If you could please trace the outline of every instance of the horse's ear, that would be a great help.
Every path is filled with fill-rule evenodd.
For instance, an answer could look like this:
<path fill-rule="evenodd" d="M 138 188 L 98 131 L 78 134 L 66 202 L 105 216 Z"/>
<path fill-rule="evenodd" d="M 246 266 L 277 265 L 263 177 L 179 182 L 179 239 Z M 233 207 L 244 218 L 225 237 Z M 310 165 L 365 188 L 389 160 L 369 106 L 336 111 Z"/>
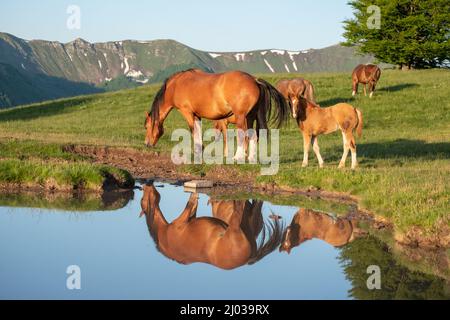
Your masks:
<path fill-rule="evenodd" d="M 148 119 L 150 117 L 150 113 L 147 111 L 145 111 L 145 114 Z"/>

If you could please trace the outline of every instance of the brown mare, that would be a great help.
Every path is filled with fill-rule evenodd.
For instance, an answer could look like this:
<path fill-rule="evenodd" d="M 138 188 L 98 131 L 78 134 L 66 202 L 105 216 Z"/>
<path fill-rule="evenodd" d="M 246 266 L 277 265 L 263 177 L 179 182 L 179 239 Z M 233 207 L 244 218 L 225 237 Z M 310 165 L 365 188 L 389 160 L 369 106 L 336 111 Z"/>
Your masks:
<path fill-rule="evenodd" d="M 357 232 L 356 225 L 356 221 L 343 218 L 335 218 L 327 214 L 307 209 L 301 208 L 295 215 L 290 225 L 286 229 L 284 233 L 282 243 L 279 249 L 280 251 L 286 251 L 288 254 L 294 248 L 311 239 L 320 239 L 335 247 L 340 247 L 354 240 Z"/>
<path fill-rule="evenodd" d="M 273 251 L 281 244 L 282 226 L 278 221 L 265 225 L 262 216 L 262 201 L 211 201 L 214 217 L 196 217 L 198 201 L 198 194 L 192 194 L 184 210 L 179 217 L 171 223 L 167 222 L 159 207 L 160 195 L 153 185 L 146 185 L 144 189 L 144 195 L 141 201 L 142 210 L 146 217 L 147 225 L 151 236 L 155 243 L 158 250 L 165 256 L 182 264 L 189 264 L 199 262 L 210 264 L 222 269 L 229 270 L 248 264 L 254 264 Z M 261 241 L 258 247 L 256 239 L 261 231 L 263 232 Z M 264 231 L 269 228 L 268 234 Z M 269 239 L 265 242 L 267 234 Z"/>
<path fill-rule="evenodd" d="M 318 105 L 303 98 L 300 98 L 299 109 L 297 120 L 300 130 L 302 131 L 304 143 L 304 150 L 303 167 L 308 166 L 309 151 L 311 143 L 318 160 L 320 168 L 324 166 L 324 162 L 321 156 L 317 137 L 322 134 L 328 134 L 336 131 L 341 130 L 343 138 L 343 146 L 344 150 L 342 158 L 338 167 L 343 169 L 350 149 L 352 156 L 352 163 L 351 168 L 355 169 L 357 165 L 356 143 L 353 133 L 355 129 L 359 137 L 362 135 L 363 121 L 362 114 L 360 110 L 346 103 L 342 103 L 326 108 L 322 108 Z"/>
<path fill-rule="evenodd" d="M 294 78 L 296 79 L 281 80 L 277 83 L 276 88 L 283 96 L 288 102 L 291 108 L 291 111 L 293 118 L 297 119 L 299 100 L 301 96 L 307 99 L 312 102 L 315 102 L 314 93 L 314 88 L 311 82 L 305 79 L 301 78 Z"/>
<path fill-rule="evenodd" d="M 235 159 L 245 159 L 244 145 L 245 133 L 249 126 L 250 119 L 248 117 L 252 110 L 256 109 L 256 120 L 260 129 L 267 129 L 267 123 L 271 113 L 273 99 L 275 103 L 274 121 L 278 128 L 288 119 L 288 108 L 283 98 L 274 87 L 264 80 L 255 78 L 247 73 L 235 71 L 218 74 L 210 74 L 197 69 L 191 69 L 173 75 L 167 79 L 155 97 L 151 111 L 147 115 L 145 123 L 146 131 L 145 145 L 150 146 L 155 145 L 164 132 L 163 123 L 170 111 L 174 108 L 178 109 L 185 118 L 198 145 L 201 140 L 201 134 L 195 124 L 202 119 L 217 120 L 225 119 L 233 115 L 238 129 L 238 147 Z"/>
<path fill-rule="evenodd" d="M 376 85 L 380 78 L 381 74 L 381 69 L 377 65 L 369 64 L 364 65 L 360 63 L 354 70 L 352 74 L 353 91 L 352 94 L 354 97 L 358 91 L 358 84 L 360 83 L 364 84 L 364 95 L 367 95 L 366 89 L 366 85 L 369 84 L 370 99 L 372 98 Z"/>

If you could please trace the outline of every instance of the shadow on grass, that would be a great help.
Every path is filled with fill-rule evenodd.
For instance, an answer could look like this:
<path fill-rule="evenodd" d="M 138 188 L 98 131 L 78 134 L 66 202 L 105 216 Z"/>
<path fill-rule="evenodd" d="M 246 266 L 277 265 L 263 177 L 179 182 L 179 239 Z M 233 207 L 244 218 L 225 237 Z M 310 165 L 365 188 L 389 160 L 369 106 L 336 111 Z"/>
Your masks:
<path fill-rule="evenodd" d="M 23 121 L 50 116 L 71 112 L 74 107 L 87 103 L 93 99 L 92 97 L 81 97 L 79 98 L 74 98 L 66 100 L 58 100 L 41 104 L 43 105 L 36 105 L 7 109 L 4 111 L 0 112 L 0 122 L 13 121 Z"/>
<path fill-rule="evenodd" d="M 398 139 L 398 140 L 382 143 L 374 143 L 358 144 L 358 153 L 360 156 L 372 159 L 394 158 L 401 157 L 432 160 L 440 158 L 450 158 L 450 142 L 430 143 L 420 140 L 416 140 Z"/>
<path fill-rule="evenodd" d="M 388 92 L 395 92 L 400 91 L 411 88 L 417 87 L 420 85 L 413 83 L 404 83 L 406 84 L 401 84 L 385 87 L 380 88 L 379 91 Z"/>
<path fill-rule="evenodd" d="M 318 104 L 322 107 L 327 107 L 335 105 L 339 103 L 351 103 L 352 100 L 354 100 L 350 97 L 346 98 L 340 97 L 335 97 L 337 98 L 333 98 L 321 101 L 318 101 Z"/>
<path fill-rule="evenodd" d="M 450 142 L 432 143 L 427 143 L 421 140 L 416 140 L 398 139 L 398 140 L 381 143 L 365 143 L 357 144 L 358 157 L 361 158 L 360 164 L 369 164 L 376 160 L 383 159 L 410 158 L 417 160 L 421 159 L 423 160 L 450 159 Z M 330 150 L 322 150 L 321 153 L 327 163 L 332 162 L 337 162 L 341 159 L 342 153 L 342 146 L 338 145 Z M 291 156 L 282 158 L 280 162 L 282 164 L 290 164 L 302 161 L 303 157 L 303 147 L 300 153 L 289 155 Z M 316 157 L 314 153 L 311 149 L 310 152 L 309 158 L 315 165 Z"/>

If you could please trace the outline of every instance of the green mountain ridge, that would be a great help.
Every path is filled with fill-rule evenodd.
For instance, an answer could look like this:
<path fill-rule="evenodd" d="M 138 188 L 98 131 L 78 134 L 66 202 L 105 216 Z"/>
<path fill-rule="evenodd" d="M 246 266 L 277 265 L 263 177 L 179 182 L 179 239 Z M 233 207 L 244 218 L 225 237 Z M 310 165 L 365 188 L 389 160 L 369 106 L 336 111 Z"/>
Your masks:
<path fill-rule="evenodd" d="M 0 85 L 0 107 L 9 106 L 58 97 L 96 92 L 95 86 L 106 84 L 114 79 L 125 76 L 132 79 L 137 84 L 161 81 L 163 77 L 169 75 L 167 70 L 177 70 L 187 67 L 195 67 L 214 72 L 221 72 L 229 70 L 240 70 L 252 73 L 290 73 L 351 71 L 357 64 L 370 62 L 374 59 L 369 56 L 360 56 L 355 53 L 355 49 L 336 45 L 322 49 L 295 51 L 271 49 L 242 52 L 208 52 L 195 49 L 173 40 L 136 41 L 130 40 L 96 43 L 90 43 L 80 38 L 65 44 L 54 41 L 34 40 L 28 41 L 6 33 L 0 33 L 0 64 L 12 66 L 13 69 L 4 67 L 0 75 L 0 83 L 9 82 L 13 77 L 15 85 Z M 56 79 L 65 79 L 66 83 L 61 82 L 56 94 L 48 94 L 47 90 L 42 90 L 42 77 L 51 77 L 57 83 Z M 86 87 L 80 87 L 79 83 L 84 83 Z M 61 85 L 70 87 L 62 90 Z M 48 87 L 49 81 L 43 86 Z"/>

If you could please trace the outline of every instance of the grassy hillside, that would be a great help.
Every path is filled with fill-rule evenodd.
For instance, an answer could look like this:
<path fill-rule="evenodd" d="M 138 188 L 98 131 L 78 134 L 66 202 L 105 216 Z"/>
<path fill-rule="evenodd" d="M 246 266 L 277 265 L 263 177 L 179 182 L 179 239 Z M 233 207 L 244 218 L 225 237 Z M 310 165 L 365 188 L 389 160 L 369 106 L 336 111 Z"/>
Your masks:
<path fill-rule="evenodd" d="M 362 139 L 357 140 L 360 168 L 355 172 L 336 169 L 342 153 L 342 139 L 340 133 L 318 138 L 322 154 L 326 162 L 326 169 L 317 169 L 317 161 L 311 152 L 310 168 L 301 169 L 302 151 L 302 138 L 294 122 L 281 131 L 281 163 L 279 175 L 271 177 L 259 177 L 259 182 L 274 182 L 278 184 L 304 188 L 314 186 L 324 190 L 344 192 L 361 197 L 361 206 L 392 219 L 400 230 L 405 230 L 412 226 L 419 226 L 432 233 L 438 223 L 449 224 L 450 178 L 450 107 L 449 100 L 450 72 L 444 70 L 408 71 L 384 71 L 374 99 L 361 96 L 351 100 L 351 80 L 349 74 L 305 74 L 316 86 L 318 102 L 324 107 L 343 101 L 348 101 L 363 111 L 365 123 Z M 137 89 L 54 101 L 0 111 L 0 139 L 14 139 L 34 141 L 34 150 L 39 150 L 39 144 L 53 143 L 57 145 L 68 144 L 91 144 L 143 148 L 144 134 L 144 111 L 148 110 L 158 86 L 144 86 Z M 173 112 L 166 123 L 166 131 L 156 150 L 168 152 L 174 143 L 170 141 L 171 130 L 187 125 L 177 112 Z M 183 170 L 205 171 L 211 169 L 207 166 L 194 167 L 183 167 Z M 289 75 L 271 75 L 263 77 L 272 82 Z M 241 170 L 259 171 L 257 167 L 243 166 Z M 29 150 L 30 157 L 42 157 Z M 17 141 L 12 144 L 20 149 L 21 143 Z"/>

